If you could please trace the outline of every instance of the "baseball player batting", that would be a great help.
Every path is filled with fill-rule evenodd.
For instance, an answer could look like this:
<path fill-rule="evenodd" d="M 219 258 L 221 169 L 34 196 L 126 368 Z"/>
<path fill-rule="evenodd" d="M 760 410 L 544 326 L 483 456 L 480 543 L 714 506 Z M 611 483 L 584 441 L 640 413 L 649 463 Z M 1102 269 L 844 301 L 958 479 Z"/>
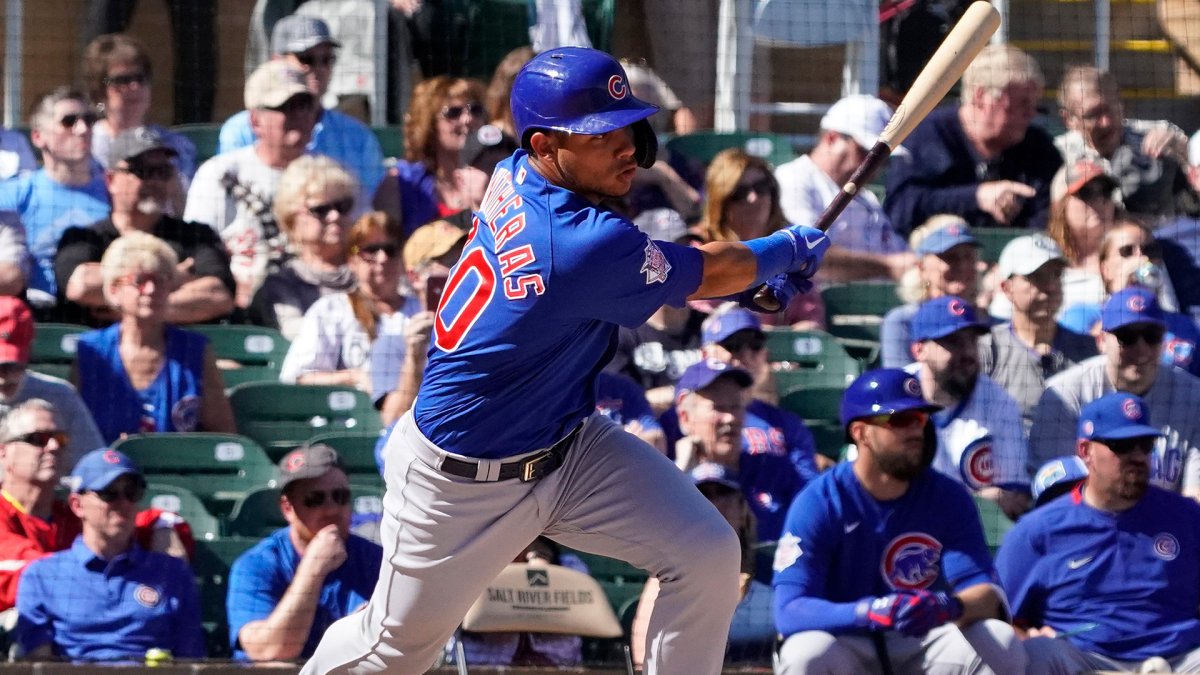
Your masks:
<path fill-rule="evenodd" d="M 639 326 L 664 302 L 679 306 L 689 299 L 734 295 L 752 305 L 752 288 L 765 283 L 787 294 L 808 283 L 829 243 L 823 232 L 798 225 L 743 243 L 719 242 L 696 249 L 651 240 L 624 218 L 599 206 L 603 199 L 627 194 L 637 168 L 653 164 L 657 145 L 647 119 L 658 109 L 632 96 L 624 69 L 611 56 L 591 49 L 561 48 L 540 53 L 515 77 L 510 103 L 522 148 L 497 165 L 460 260 L 452 270 L 436 314 L 434 340 L 417 403 L 392 432 L 385 449 L 387 491 L 381 530 L 385 559 L 378 586 L 365 609 L 332 625 L 302 673 L 421 673 L 431 665 L 473 601 L 513 557 L 540 534 L 579 550 L 626 560 L 660 578 L 663 588 L 649 625 L 646 673 L 719 673 L 736 596 L 739 550 L 734 530 L 666 457 L 595 412 L 592 382 L 615 349 L 618 326 Z"/>

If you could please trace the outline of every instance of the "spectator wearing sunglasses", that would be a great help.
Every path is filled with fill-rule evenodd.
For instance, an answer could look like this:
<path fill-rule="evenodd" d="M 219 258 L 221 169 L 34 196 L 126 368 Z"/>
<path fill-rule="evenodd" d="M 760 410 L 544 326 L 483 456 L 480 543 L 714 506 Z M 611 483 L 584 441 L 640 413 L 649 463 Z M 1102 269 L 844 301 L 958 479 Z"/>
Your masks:
<path fill-rule="evenodd" d="M 775 176 L 781 187 L 781 208 L 789 223 L 813 224 L 840 191 L 882 132 L 893 112 L 887 104 L 871 95 L 852 95 L 836 102 L 821 120 L 817 144 L 811 152 L 778 167 Z M 898 279 L 916 263 L 903 238 L 896 234 L 876 195 L 871 190 L 861 189 L 828 230 L 833 243 L 828 254 L 836 262 L 823 267 L 817 278 L 840 282 L 868 279 Z"/>
<path fill-rule="evenodd" d="M 143 548 L 137 537 L 137 505 L 145 493 L 146 481 L 130 458 L 111 449 L 98 449 L 82 457 L 69 478 L 72 489 L 66 503 L 80 524 L 80 533 L 69 547 L 29 564 L 21 575 L 16 601 L 18 620 L 14 635 L 24 655 L 31 658 L 55 657 L 76 662 L 142 660 L 149 649 L 166 649 L 176 658 L 198 659 L 206 656 L 198 594 L 190 566 L 183 560 Z"/>
<path fill-rule="evenodd" d="M 70 449 L 77 440 L 67 430 L 72 428 L 67 412 L 42 399 L 28 399 L 15 406 L 0 421 L 0 462 L 4 475 L 0 488 L 0 611 L 14 607 L 20 575 L 28 563 L 69 547 L 81 530 L 80 520 L 71 510 L 66 500 L 56 497 L 56 491 L 64 474 L 77 463 Z M 194 544 L 190 528 L 178 515 L 154 507 L 137 512 L 135 538 L 142 548 L 186 559 L 192 555 Z"/>
<path fill-rule="evenodd" d="M 262 64 L 245 82 L 244 99 L 255 136 L 253 144 L 216 155 L 200 166 L 189 190 L 184 220 L 209 225 L 220 234 L 231 256 L 231 270 L 237 285 L 236 305 L 245 309 L 269 272 L 276 271 L 288 257 L 287 244 L 272 209 L 282 174 L 289 164 L 304 155 L 318 114 L 319 104 L 306 85 L 304 73 L 281 59 Z"/>
<path fill-rule="evenodd" d="M 347 168 L 355 178 L 362 194 L 356 196 L 363 204 L 368 201 L 384 178 L 385 169 L 382 151 L 374 133 L 363 123 L 339 110 L 318 106 L 318 115 L 306 148 L 309 153 L 329 156 Z M 318 102 L 326 99 L 341 43 L 334 39 L 326 22 L 316 17 L 292 14 L 279 20 L 272 29 L 271 48 L 274 59 L 302 72 L 308 89 Z M 232 116 L 222 125 L 219 135 L 218 153 L 222 154 L 253 145 L 259 133 L 251 122 L 251 105 L 247 109 Z"/>
<path fill-rule="evenodd" d="M 124 132 L 139 128 L 150 128 L 159 135 L 163 144 L 172 151 L 171 162 L 179 171 L 174 175 L 169 194 L 169 213 L 176 215 L 182 213 L 188 184 L 197 167 L 195 145 L 183 135 L 149 122 L 149 112 L 151 107 L 153 70 L 149 52 L 139 40 L 124 34 L 116 33 L 98 36 L 85 47 L 82 68 L 88 96 L 103 115 L 93 129 L 92 157 L 105 168 L 111 167 L 111 142 Z"/>
<path fill-rule="evenodd" d="M 1150 289 L 1158 297 L 1167 329 L 1163 339 L 1162 364 L 1176 366 L 1200 377 L 1200 354 L 1196 354 L 1200 341 L 1200 330 L 1192 317 L 1173 310 L 1175 303 L 1174 286 L 1170 278 L 1163 269 L 1163 247 L 1146 226 L 1127 217 L 1122 217 L 1105 236 L 1101 245 L 1100 262 L 1101 277 L 1106 295 L 1136 285 Z M 1061 324 L 1075 331 L 1099 335 L 1102 303 L 1078 303 L 1063 312 L 1059 320 Z"/>
<path fill-rule="evenodd" d="M 1009 302 L 1011 321 L 995 325 L 979 341 L 980 372 L 988 376 L 1007 391 L 1020 407 L 1026 433 L 1032 421 L 1032 411 L 1043 391 L 1046 378 L 1097 354 L 1096 342 L 1092 336 L 1059 325 L 1056 318 L 1063 301 L 1063 276 L 1067 262 L 1055 241 L 1043 233 L 1014 238 L 1003 249 L 996 267 L 1000 290 Z"/>
<path fill-rule="evenodd" d="M 1160 357 L 1167 328 L 1164 313 L 1154 293 L 1142 287 L 1130 286 L 1111 295 L 1104 304 L 1101 319 L 1101 355 L 1091 358 L 1050 378 L 1034 412 L 1029 444 L 1031 466 L 1037 466 L 1062 454 L 1067 445 L 1074 443 L 1075 426 L 1082 407 L 1113 391 L 1134 394 L 1145 400 L 1157 428 L 1165 435 L 1154 443 L 1150 459 L 1150 481 L 1156 486 L 1192 497 L 1200 497 L 1200 415 L 1200 379 L 1180 369 L 1163 364 Z"/>
<path fill-rule="evenodd" d="M 485 85 L 477 80 L 440 75 L 421 82 L 414 88 L 409 110 L 405 117 L 405 156 L 376 191 L 374 206 L 403 227 L 404 233 L 411 233 L 420 226 L 475 207 L 482 196 L 479 186 L 487 181 L 487 175 L 468 164 L 463 154 L 470 136 L 477 133 L 488 120 L 483 104 Z"/>
<path fill-rule="evenodd" d="M 917 376 L 924 399 L 942 409 L 932 415 L 938 443 L 932 468 L 959 482 L 972 492 L 998 503 L 1010 518 L 1015 518 L 1029 508 L 1029 473 L 1027 467 L 1027 453 L 1019 405 L 1002 387 L 981 371 L 977 340 L 988 331 L 988 325 L 978 320 L 974 308 L 965 300 L 956 296 L 944 296 L 922 303 L 912 321 L 912 352 L 916 363 L 906 368 Z"/>
<path fill-rule="evenodd" d="M 1088 403 L 1081 410 L 1070 440 L 1060 446 L 1072 448 L 1085 467 L 1083 482 L 1068 493 L 1027 514 L 1006 535 L 995 561 L 999 579 L 1008 598 L 1013 621 L 1024 641 L 1031 673 L 1069 673 L 1102 671 L 1194 673 L 1200 671 L 1200 623 L 1196 610 L 1200 595 L 1196 561 L 1200 553 L 1200 510 L 1195 503 L 1155 484 L 1152 477 L 1156 446 L 1163 442 L 1164 426 L 1150 402 L 1128 392 L 1110 392 Z"/>
<path fill-rule="evenodd" d="M 100 263 L 105 298 L 116 310 L 121 320 L 106 328 L 90 331 L 80 336 L 71 377 L 108 444 L 128 434 L 181 431 L 235 432 L 233 415 L 211 345 L 204 336 L 172 326 L 167 318 L 170 293 L 177 286 L 179 261 L 172 249 L 163 241 L 145 232 L 129 232 L 110 245 Z"/>
<path fill-rule="evenodd" d="M 234 310 L 235 283 L 230 270 L 230 260 L 218 235 L 207 225 L 186 222 L 169 214 L 170 186 L 179 174 L 173 161 L 176 152 L 161 133 L 152 127 L 138 127 L 121 133 L 109 142 L 104 179 L 113 206 L 110 216 L 85 228 L 74 227 L 67 230 L 60 241 L 55 262 L 55 272 L 60 294 L 60 318 L 65 321 L 99 327 L 110 323 L 119 317 L 104 296 L 100 261 L 107 248 L 125 234 L 136 231 L 152 234 L 168 244 L 181 262 L 178 272 L 179 285 L 168 297 L 167 321 L 177 324 L 202 323 L 220 318 Z"/>
<path fill-rule="evenodd" d="M 232 565 L 227 606 L 230 642 L 235 659 L 255 661 L 303 659 L 311 655 L 328 626 L 338 619 L 357 611 L 370 598 L 378 577 L 382 558 L 382 548 L 350 532 L 352 489 L 337 452 L 323 443 L 302 447 L 285 455 L 280 462 L 280 507 L 288 526 L 275 532 L 238 558 Z"/>
<path fill-rule="evenodd" d="M 795 466 L 783 439 L 776 437 L 783 431 L 747 411 L 748 390 L 753 384 L 752 374 L 742 368 L 716 359 L 705 359 L 688 368 L 678 382 L 675 411 L 682 437 L 675 445 L 675 460 L 682 470 L 689 471 L 700 463 L 709 462 L 723 466 L 731 478 L 738 482 L 754 514 L 757 525 L 757 536 L 760 541 L 773 541 L 779 538 L 787 506 L 808 480 L 815 477 L 816 469 L 812 462 L 811 436 L 807 448 L 809 475 L 802 476 Z"/>
<path fill-rule="evenodd" d="M 268 275 L 250 303 L 248 314 L 253 323 L 277 329 L 289 340 L 295 340 L 304 314 L 322 296 L 349 291 L 357 283 L 347 263 L 347 235 L 358 211 L 358 184 L 348 171 L 334 160 L 323 156 L 304 156 L 291 163 L 281 176 L 272 209 L 275 219 L 288 241 L 288 246 L 293 255 L 278 270 Z"/>
<path fill-rule="evenodd" d="M 83 227 L 107 217 L 110 211 L 109 198 L 100 168 L 91 157 L 92 129 L 98 118 L 82 94 L 65 87 L 60 87 L 40 98 L 34 107 L 30 122 L 32 144 L 42 153 L 43 165 L 41 169 L 0 183 L 0 212 L 15 212 L 24 226 L 26 242 L 33 263 L 27 278 L 26 297 L 39 317 L 52 318 L 58 290 L 53 265 L 59 241 L 69 226 Z"/>
<path fill-rule="evenodd" d="M 403 285 L 402 234 L 382 212 L 372 211 L 359 218 L 349 231 L 350 269 L 357 282 L 352 291 L 331 294 L 319 299 L 307 310 L 282 365 L 280 379 L 284 383 L 351 385 L 380 397 L 388 392 L 373 392 L 372 360 L 383 359 L 392 364 L 403 364 L 406 351 L 404 340 L 388 342 L 393 353 L 383 355 L 373 353 L 378 340 L 383 335 L 402 336 L 410 319 L 425 308 Z M 392 382 L 396 382 L 401 374 L 394 371 Z"/>

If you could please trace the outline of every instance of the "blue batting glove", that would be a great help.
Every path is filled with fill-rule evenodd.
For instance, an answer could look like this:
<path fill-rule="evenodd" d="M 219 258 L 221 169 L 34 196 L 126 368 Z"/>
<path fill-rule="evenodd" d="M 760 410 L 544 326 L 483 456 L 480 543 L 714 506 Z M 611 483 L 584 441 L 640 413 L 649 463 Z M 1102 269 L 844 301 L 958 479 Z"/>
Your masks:
<path fill-rule="evenodd" d="M 823 232 L 811 227 L 793 225 L 763 237 L 744 241 L 744 245 L 754 254 L 757 264 L 756 277 L 753 285 L 757 287 L 779 274 L 798 273 L 807 278 L 812 277 L 816 272 L 830 243 L 828 236 Z"/>
<path fill-rule="evenodd" d="M 755 299 L 760 287 L 751 288 L 736 295 L 736 300 L 741 307 L 760 313 L 774 313 L 785 309 L 796 295 L 807 292 L 813 288 L 812 282 L 798 273 L 780 274 L 770 279 L 763 285 L 777 302 L 779 309 L 775 310 L 764 307 Z"/>
<path fill-rule="evenodd" d="M 964 609 L 962 601 L 958 598 L 941 592 L 933 593 L 923 590 L 919 590 L 912 593 L 913 601 L 900 607 L 894 617 L 893 627 L 902 634 L 913 637 L 922 637 L 934 628 L 957 619 L 962 616 Z"/>
<path fill-rule="evenodd" d="M 831 242 L 830 238 L 821 230 L 807 226 L 792 225 L 785 229 L 797 238 L 797 254 L 795 258 L 795 263 L 788 271 L 795 274 L 799 274 L 806 279 L 810 278 L 816 273 Z"/>
<path fill-rule="evenodd" d="M 878 631 L 892 630 L 895 626 L 899 613 L 906 607 L 916 601 L 916 596 L 909 593 L 896 593 L 873 598 L 864 598 L 857 603 L 855 610 L 855 622 L 858 627 Z"/>

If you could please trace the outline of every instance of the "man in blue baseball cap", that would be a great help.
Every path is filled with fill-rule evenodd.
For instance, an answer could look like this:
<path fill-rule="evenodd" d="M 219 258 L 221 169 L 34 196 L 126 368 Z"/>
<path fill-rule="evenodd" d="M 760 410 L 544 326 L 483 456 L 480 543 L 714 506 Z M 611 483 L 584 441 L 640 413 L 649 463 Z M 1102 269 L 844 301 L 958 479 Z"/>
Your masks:
<path fill-rule="evenodd" d="M 1154 444 L 1164 435 L 1147 402 L 1133 393 L 1108 393 L 1082 407 L 1076 429 L 1075 452 L 1087 467 L 1086 479 L 1067 494 L 1027 514 L 1007 534 L 995 561 L 999 578 L 1008 597 L 1014 624 L 1025 637 L 1031 673 L 1071 673 L 1089 671 L 1163 672 L 1200 672 L 1200 563 L 1200 504 L 1150 483 Z"/>
<path fill-rule="evenodd" d="M 77 464 L 68 480 L 73 488 L 67 504 L 82 523 L 82 531 L 70 548 L 30 563 L 21 576 L 16 603 L 18 622 L 15 632 L 18 645 L 27 656 L 55 656 L 77 662 L 142 660 L 149 649 L 164 649 L 177 658 L 201 658 L 206 655 L 198 597 L 190 565 L 174 557 L 144 549 L 134 540 L 138 503 L 145 493 L 146 481 L 130 458 L 115 450 L 104 448 L 87 453 Z"/>
<path fill-rule="evenodd" d="M 917 378 L 901 369 L 877 369 L 863 374 L 848 387 L 842 399 L 841 421 L 857 452 L 856 460 L 839 464 L 812 482 L 791 504 L 774 559 L 775 622 L 784 639 L 777 674 L 877 672 L 889 667 L 895 672 L 990 672 L 1007 675 L 1025 672 L 1025 656 L 1011 626 L 1003 621 L 1004 599 L 994 584 L 994 573 L 974 501 L 962 485 L 929 467 L 929 428 L 939 407 L 923 398 Z"/>
<path fill-rule="evenodd" d="M 982 496 L 997 502 L 1009 517 L 1015 518 L 1029 508 L 1028 476 L 1020 408 L 1014 399 L 999 385 L 980 371 L 977 341 L 987 330 L 987 325 L 978 319 L 974 309 L 965 299 L 954 296 L 944 296 L 922 303 L 912 321 L 912 351 L 917 363 L 908 368 L 918 376 L 924 399 L 943 408 L 934 418 L 938 444 L 933 466 Z"/>
<path fill-rule="evenodd" d="M 1155 424 L 1165 437 L 1154 446 L 1150 479 L 1156 486 L 1200 498 L 1200 384 L 1200 380 L 1177 367 L 1162 364 L 1160 355 L 1166 330 L 1164 314 L 1153 291 L 1137 286 L 1130 286 L 1111 295 L 1102 307 L 1101 355 L 1086 360 L 1048 379 L 1045 390 L 1033 412 L 1029 440 L 1029 458 L 1034 467 L 1062 454 L 1074 444 L 1076 424 L 1083 406 L 1113 391 L 1139 395 L 1153 413 Z"/>

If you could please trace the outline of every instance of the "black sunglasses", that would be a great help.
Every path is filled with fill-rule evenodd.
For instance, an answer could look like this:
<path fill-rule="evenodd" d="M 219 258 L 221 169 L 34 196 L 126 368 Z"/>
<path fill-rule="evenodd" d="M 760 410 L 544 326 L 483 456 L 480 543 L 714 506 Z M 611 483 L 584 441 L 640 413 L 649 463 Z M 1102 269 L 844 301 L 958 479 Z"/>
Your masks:
<path fill-rule="evenodd" d="M 307 211 L 319 220 L 325 220 L 331 212 L 336 210 L 339 214 L 346 215 L 353 209 L 354 203 L 354 198 L 347 198 L 307 207 Z"/>
<path fill-rule="evenodd" d="M 743 330 L 735 333 L 719 343 L 723 348 L 732 353 L 738 353 L 747 348 L 757 352 L 766 346 L 766 338 L 765 334 L 751 330 Z"/>
<path fill-rule="evenodd" d="M 389 258 L 395 258 L 399 253 L 401 248 L 400 244 L 393 242 L 387 242 L 353 247 L 352 253 L 368 260 L 376 258 L 379 252 L 383 252 Z"/>
<path fill-rule="evenodd" d="M 1112 199 L 1112 188 L 1106 183 L 1102 181 L 1092 181 L 1087 183 L 1074 193 L 1075 197 L 1086 202 L 1093 202 L 1102 199 Z"/>
<path fill-rule="evenodd" d="M 769 196 L 773 194 L 774 188 L 774 180 L 768 176 L 750 184 L 739 184 L 735 188 L 729 195 L 729 200 L 734 201 L 745 201 L 752 192 L 759 196 Z"/>
<path fill-rule="evenodd" d="M 10 443 L 26 443 L 37 447 L 44 448 L 48 445 L 51 440 L 56 441 L 60 447 L 64 447 L 69 443 L 70 437 L 67 432 L 59 430 L 53 431 L 40 431 L 30 432 L 16 437 L 7 441 Z"/>
<path fill-rule="evenodd" d="M 351 497 L 351 492 L 349 488 L 336 488 L 328 491 L 320 490 L 316 490 L 306 493 L 301 500 L 303 505 L 307 508 L 316 508 L 325 504 L 327 498 L 332 500 L 333 503 L 339 506 L 345 506 L 349 504 Z"/>
<path fill-rule="evenodd" d="M 102 490 L 91 490 L 97 497 L 107 504 L 114 503 L 118 498 L 123 498 L 131 503 L 139 503 L 144 496 L 146 489 L 146 481 L 139 476 L 136 481 L 122 482 L 118 485 L 117 481 Z"/>
<path fill-rule="evenodd" d="M 334 65 L 337 59 L 337 55 L 329 55 L 319 57 L 315 55 L 303 53 L 298 53 L 294 56 L 304 67 L 311 68 L 317 65 L 327 67 Z"/>
<path fill-rule="evenodd" d="M 145 72 L 105 77 L 103 81 L 105 85 L 119 88 L 128 86 L 132 84 L 144 85 L 148 82 L 149 78 Z"/>
<path fill-rule="evenodd" d="M 1144 244 L 1126 244 L 1117 248 L 1118 255 L 1122 258 L 1129 258 L 1138 253 L 1150 259 L 1160 259 L 1162 250 L 1160 242 L 1155 241 L 1151 241 Z"/>
<path fill-rule="evenodd" d="M 1150 325 L 1138 327 L 1125 327 L 1117 329 L 1112 332 L 1121 347 L 1129 347 L 1133 346 L 1140 340 L 1151 346 L 1160 344 L 1164 338 L 1165 330 L 1162 326 Z"/>
<path fill-rule="evenodd" d="M 169 164 L 155 165 L 138 165 L 122 166 L 115 167 L 113 170 L 119 172 L 127 173 L 134 176 L 140 180 L 155 180 L 166 181 L 174 178 L 176 171 L 173 165 Z"/>
<path fill-rule="evenodd" d="M 69 129 L 73 128 L 80 120 L 84 121 L 85 125 L 90 128 L 99 120 L 98 115 L 92 111 L 78 114 L 73 113 L 64 115 L 59 121 L 60 125 L 64 128 Z"/>
<path fill-rule="evenodd" d="M 1153 450 L 1154 440 L 1152 437 L 1142 437 L 1137 438 L 1114 440 L 1106 440 L 1102 441 L 1115 455 L 1127 455 L 1139 450 L 1144 452 L 1149 453 Z"/>
<path fill-rule="evenodd" d="M 449 120 L 457 120 L 461 118 L 464 113 L 469 112 L 475 118 L 483 118 L 485 111 L 483 105 L 477 102 L 474 102 L 469 104 L 448 106 L 443 107 L 439 113 L 442 118 Z"/>

